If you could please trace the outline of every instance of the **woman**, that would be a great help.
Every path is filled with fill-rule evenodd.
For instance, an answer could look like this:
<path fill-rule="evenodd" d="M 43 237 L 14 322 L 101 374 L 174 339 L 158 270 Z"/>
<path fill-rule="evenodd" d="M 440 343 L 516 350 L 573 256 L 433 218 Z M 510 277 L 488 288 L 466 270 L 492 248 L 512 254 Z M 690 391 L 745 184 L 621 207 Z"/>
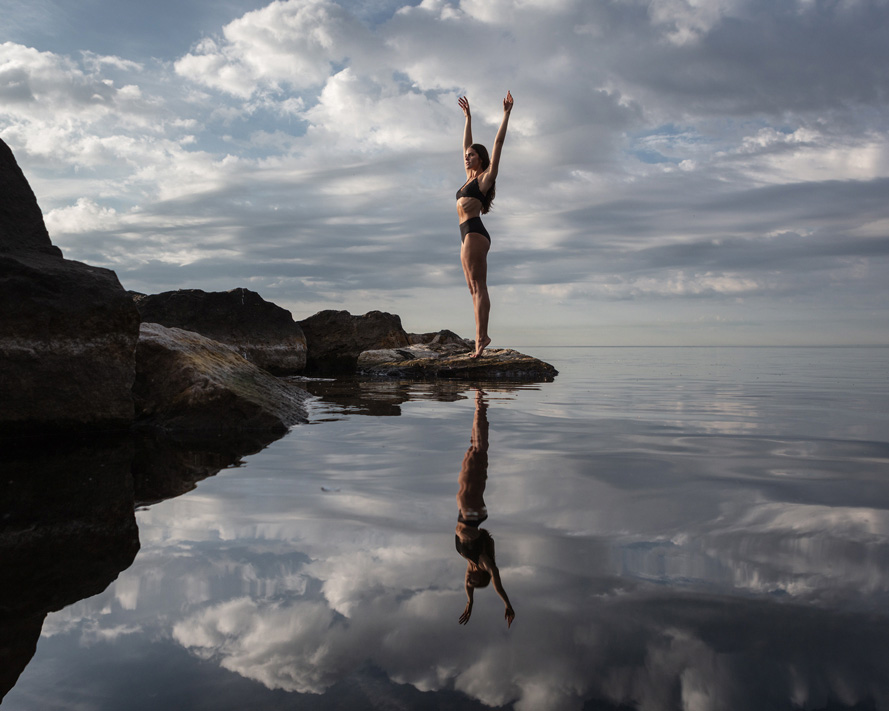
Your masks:
<path fill-rule="evenodd" d="M 468 602 L 459 620 L 460 625 L 468 623 L 472 612 L 474 589 L 485 587 L 493 580 L 495 590 L 505 605 L 505 618 L 509 628 L 515 616 L 508 597 L 503 587 L 496 562 L 494 541 L 489 532 L 479 527 L 488 517 L 484 496 L 487 477 L 488 423 L 486 415 L 487 406 L 482 391 L 477 391 L 476 396 L 476 407 L 471 438 L 471 444 L 464 457 L 459 478 L 459 487 L 457 495 L 458 511 L 458 521 L 455 532 L 455 549 L 468 561 L 464 582 Z"/>
<path fill-rule="evenodd" d="M 457 100 L 465 116 L 463 143 L 464 160 L 467 180 L 456 194 L 458 216 L 460 220 L 461 242 L 461 261 L 469 289 L 472 295 L 476 325 L 475 351 L 471 357 L 478 358 L 491 341 L 487 331 L 490 305 L 486 282 L 486 257 L 492 241 L 479 216 L 488 212 L 495 195 L 495 183 L 509 118 L 514 102 L 510 92 L 503 101 L 504 116 L 494 141 L 493 153 L 489 156 L 484 146 L 472 143 L 471 118 L 469 103 L 465 96 Z"/>

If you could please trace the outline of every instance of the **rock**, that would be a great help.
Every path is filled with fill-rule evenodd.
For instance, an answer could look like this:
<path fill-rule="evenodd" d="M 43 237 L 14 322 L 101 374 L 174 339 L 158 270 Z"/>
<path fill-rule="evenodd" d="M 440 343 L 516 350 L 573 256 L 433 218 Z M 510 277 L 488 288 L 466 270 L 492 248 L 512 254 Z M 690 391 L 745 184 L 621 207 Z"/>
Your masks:
<path fill-rule="evenodd" d="M 238 288 L 225 292 L 206 292 L 196 289 L 179 290 L 152 295 L 135 295 L 135 300 L 143 321 L 199 333 L 211 339 L 234 347 L 245 359 L 274 374 L 285 375 L 301 372 L 306 366 L 306 339 L 301 328 L 293 319 L 289 311 L 265 300 L 258 293 L 242 288 Z"/>
<path fill-rule="evenodd" d="M 465 339 L 453 332 L 445 329 L 438 332 L 427 333 L 423 334 L 408 334 L 409 343 L 413 345 L 420 344 L 450 344 L 461 345 L 470 348 L 473 342 Z"/>
<path fill-rule="evenodd" d="M 0 140 L 0 330 L 0 403 L 0 432 L 23 432 L 58 428 L 125 429 L 133 420 L 131 389 L 135 371 L 134 354 L 140 318 L 134 304 L 122 288 L 114 272 L 62 258 L 61 252 L 50 243 L 36 199 L 7 146 Z"/>
<path fill-rule="evenodd" d="M 307 370 L 314 372 L 333 372 L 354 371 L 360 353 L 367 350 L 406 347 L 410 345 L 399 316 L 374 310 L 361 316 L 353 316 L 347 311 L 325 310 L 299 322 L 306 336 L 307 348 Z"/>
<path fill-rule="evenodd" d="M 442 345 L 427 344 L 400 349 L 386 349 L 363 352 L 358 359 L 357 367 L 359 372 L 364 374 L 413 379 L 428 379 L 443 378 L 482 381 L 552 381 L 558 373 L 553 366 L 540 360 L 511 349 L 486 349 L 482 357 L 476 359 L 470 358 L 471 350 L 456 344 Z"/>
<path fill-rule="evenodd" d="M 142 323 L 136 355 L 136 376 L 133 392 L 140 425 L 180 431 L 240 431 L 259 430 L 283 432 L 293 425 L 307 421 L 306 402 L 309 397 L 304 391 L 273 376 L 244 359 L 231 347 L 211 340 L 197 333 L 150 323 Z"/>

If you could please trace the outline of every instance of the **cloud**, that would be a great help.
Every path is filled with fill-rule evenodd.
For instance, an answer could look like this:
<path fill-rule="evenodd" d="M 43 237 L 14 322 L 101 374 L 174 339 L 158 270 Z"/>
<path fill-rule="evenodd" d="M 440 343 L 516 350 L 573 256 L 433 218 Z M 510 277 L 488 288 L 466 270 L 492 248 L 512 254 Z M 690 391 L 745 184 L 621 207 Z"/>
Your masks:
<path fill-rule="evenodd" d="M 301 89 L 323 85 L 331 75 L 333 65 L 361 53 L 362 44 L 369 36 L 363 25 L 339 5 L 329 0 L 277 0 L 264 8 L 251 12 L 225 26 L 222 40 L 205 39 L 191 52 L 176 62 L 175 67 L 178 74 L 210 87 L 222 90 L 241 98 L 248 98 L 261 91 L 280 92 L 286 88 Z"/>

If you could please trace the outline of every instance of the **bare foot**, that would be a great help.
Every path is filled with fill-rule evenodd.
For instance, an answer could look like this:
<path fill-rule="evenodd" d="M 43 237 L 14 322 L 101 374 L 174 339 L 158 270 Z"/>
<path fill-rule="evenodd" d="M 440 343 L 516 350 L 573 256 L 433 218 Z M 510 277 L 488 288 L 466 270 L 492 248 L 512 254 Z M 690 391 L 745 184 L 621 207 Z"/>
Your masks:
<path fill-rule="evenodd" d="M 476 342 L 480 343 L 479 344 L 474 354 L 471 355 L 470 358 L 477 358 L 481 357 L 483 351 L 491 342 L 490 337 L 486 337 Z"/>

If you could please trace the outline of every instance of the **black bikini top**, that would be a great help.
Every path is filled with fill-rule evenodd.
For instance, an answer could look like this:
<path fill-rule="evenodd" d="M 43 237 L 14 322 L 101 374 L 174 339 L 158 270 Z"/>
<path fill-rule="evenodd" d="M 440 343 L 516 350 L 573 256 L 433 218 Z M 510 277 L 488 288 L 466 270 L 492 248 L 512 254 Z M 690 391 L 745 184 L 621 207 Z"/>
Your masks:
<path fill-rule="evenodd" d="M 481 191 L 479 187 L 477 178 L 474 178 L 458 190 L 456 194 L 456 199 L 458 200 L 464 197 L 468 197 L 477 199 L 483 202 L 486 196 Z"/>

